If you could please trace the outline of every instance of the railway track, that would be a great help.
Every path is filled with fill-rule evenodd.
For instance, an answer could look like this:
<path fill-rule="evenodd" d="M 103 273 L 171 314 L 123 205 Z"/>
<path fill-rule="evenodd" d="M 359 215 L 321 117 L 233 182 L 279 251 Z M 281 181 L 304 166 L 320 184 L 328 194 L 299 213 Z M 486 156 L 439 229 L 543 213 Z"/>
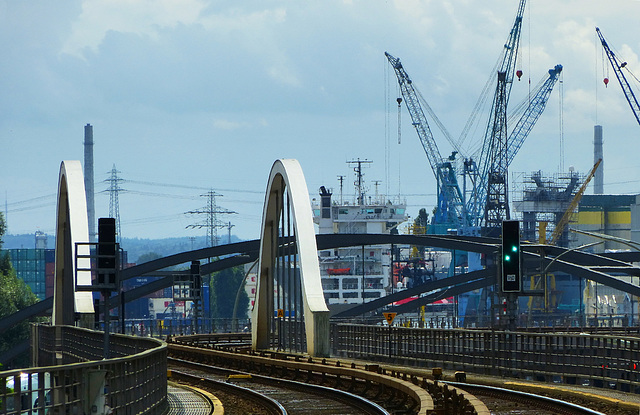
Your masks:
<path fill-rule="evenodd" d="M 603 413 L 574 403 L 539 395 L 492 386 L 466 383 L 452 382 L 446 382 L 446 383 L 470 392 L 482 399 L 490 410 L 492 415 L 503 415 L 515 413 L 522 415 L 608 415 Z"/>
<path fill-rule="evenodd" d="M 375 364 L 359 365 L 355 363 L 347 364 L 332 359 L 314 359 L 308 356 L 297 355 L 267 351 L 256 352 L 248 349 L 241 339 L 230 340 L 217 336 L 202 335 L 168 339 L 168 349 L 170 357 L 201 363 L 211 366 L 224 367 L 228 369 L 318 385 L 327 386 L 367 398 L 393 413 L 414 414 L 490 414 L 483 403 L 470 394 L 462 393 L 454 387 L 393 371 L 387 372 Z"/>
<path fill-rule="evenodd" d="M 260 353 L 249 351 L 243 339 L 229 341 L 219 337 L 202 336 L 198 339 L 192 337 L 183 342 L 181 338 L 169 341 L 169 354 L 183 360 L 198 361 L 207 365 L 222 366 L 238 371 L 265 374 L 270 376 L 268 383 L 282 382 L 285 378 L 308 383 L 330 386 L 363 396 L 386 408 L 391 413 L 422 414 L 464 414 L 501 415 L 505 414 L 536 415 L 566 414 L 571 415 L 617 415 L 630 413 L 622 410 L 613 412 L 607 408 L 596 406 L 605 412 L 600 412 L 577 404 L 543 396 L 496 387 L 459 382 L 434 381 L 418 377 L 415 370 L 409 372 L 397 367 L 393 370 L 377 364 L 349 363 L 333 359 L 316 360 L 298 355 L 264 351 Z M 304 412 L 306 413 L 352 413 L 335 409 L 324 412 Z"/>
<path fill-rule="evenodd" d="M 243 373 L 218 367 L 177 359 L 169 358 L 168 362 L 171 369 L 173 377 L 200 385 L 214 391 L 221 390 L 249 400 L 268 414 L 281 415 L 309 414 L 326 415 L 342 414 L 347 415 L 389 415 L 388 411 L 373 402 L 354 394 L 331 388 L 318 385 L 313 385 L 265 376 Z M 229 413 L 229 409 L 225 408 L 225 413 Z"/>

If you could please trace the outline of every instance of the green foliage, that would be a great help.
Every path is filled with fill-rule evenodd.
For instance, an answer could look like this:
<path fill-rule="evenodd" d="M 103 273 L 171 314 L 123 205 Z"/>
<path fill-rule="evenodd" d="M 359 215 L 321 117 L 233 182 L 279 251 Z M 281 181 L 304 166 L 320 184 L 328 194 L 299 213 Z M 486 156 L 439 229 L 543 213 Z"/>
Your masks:
<path fill-rule="evenodd" d="M 6 232 L 6 225 L 4 217 L 4 215 L 1 211 L 0 214 L 0 249 L 2 249 L 2 246 L 4 242 L 3 238 Z"/>
<path fill-rule="evenodd" d="M 3 318 L 37 302 L 38 300 L 31 290 L 21 279 L 17 278 L 14 270 L 10 270 L 8 274 L 0 273 L 0 318 Z M 0 354 L 4 353 L 16 345 L 29 340 L 30 334 L 29 321 L 24 321 L 7 329 L 0 335 Z M 28 355 L 18 362 L 14 362 L 13 367 L 28 365 Z"/>
<path fill-rule="evenodd" d="M 136 262 L 138 264 L 149 262 L 156 259 L 162 258 L 163 257 L 159 254 L 155 252 L 149 252 L 139 256 Z"/>
<path fill-rule="evenodd" d="M 232 318 L 235 303 L 238 291 L 240 288 L 240 293 L 237 306 L 236 317 L 240 319 L 246 318 L 249 299 L 244 289 L 245 275 L 243 267 L 240 266 L 223 270 L 212 275 L 210 282 L 211 318 Z"/>
<path fill-rule="evenodd" d="M 9 252 L 0 253 L 0 274 L 4 275 L 8 275 L 11 271 L 13 269 L 12 266 L 10 258 Z"/>
<path fill-rule="evenodd" d="M 419 211 L 418 215 L 414 220 L 414 225 L 417 226 L 422 227 L 426 229 L 428 222 L 429 214 L 427 213 L 425 208 L 421 208 Z"/>

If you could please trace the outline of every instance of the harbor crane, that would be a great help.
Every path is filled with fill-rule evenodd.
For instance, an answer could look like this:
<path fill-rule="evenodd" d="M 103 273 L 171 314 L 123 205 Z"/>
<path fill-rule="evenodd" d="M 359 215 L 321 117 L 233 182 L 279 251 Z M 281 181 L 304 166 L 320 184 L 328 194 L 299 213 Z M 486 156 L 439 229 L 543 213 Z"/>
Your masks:
<path fill-rule="evenodd" d="M 464 206 L 462 193 L 458 184 L 455 166 L 455 157 L 458 152 L 453 152 L 451 156 L 445 159 L 441 155 L 422 107 L 419 93 L 414 87 L 410 78 L 399 59 L 385 52 L 386 57 L 393 68 L 396 74 L 405 105 L 410 114 L 412 121 L 437 181 L 437 206 L 434 218 L 434 224 L 447 224 L 458 229 L 468 224 L 468 220 L 464 217 L 463 210 Z"/>
<path fill-rule="evenodd" d="M 600 29 L 596 26 L 596 32 L 599 38 L 610 63 L 614 71 L 624 93 L 627 101 L 639 125 L 640 123 L 640 106 L 636 97 L 631 87 L 622 70 L 622 69 L 627 67 L 627 62 L 620 62 L 620 60 L 611 49 L 601 33 Z M 608 78 L 605 78 L 605 84 L 608 84 Z"/>
<path fill-rule="evenodd" d="M 506 150 L 505 171 L 512 162 L 539 118 L 543 113 L 551 93 L 561 74 L 563 66 L 559 64 L 548 71 L 548 77 L 540 83 L 532 93 L 532 98 L 526 103 L 527 107 L 520 117 L 511 131 L 507 140 Z M 488 170 L 487 159 L 486 158 L 481 170 L 480 177 L 475 178 L 471 177 L 473 185 L 473 193 L 468 203 L 468 209 L 470 216 L 474 221 L 474 229 L 477 230 L 481 220 L 482 220 L 484 211 L 482 202 L 486 200 L 488 183 L 487 174 Z"/>
<path fill-rule="evenodd" d="M 463 151 L 450 136 L 420 93 L 415 87 L 399 59 L 385 52 L 386 57 L 395 71 L 403 98 L 437 181 L 437 208 L 433 220 L 434 224 L 456 229 L 463 234 L 477 234 L 483 221 L 488 229 L 501 226 L 501 218 L 508 218 L 507 181 L 507 169 L 545 108 L 546 104 L 562 70 L 562 65 L 557 65 L 549 71 L 549 77 L 536 88 L 524 112 L 507 137 L 506 108 L 514 74 L 520 78 L 522 70 L 515 70 L 515 65 L 523 15 L 526 0 L 521 0 L 513 27 L 498 64 L 498 82 L 492 109 L 478 163 L 472 158 L 464 158 L 464 186 L 461 192 L 456 171 L 456 154 L 464 155 Z M 427 121 L 424 110 L 431 116 L 455 150 L 447 159 L 442 157 Z M 471 197 L 466 201 L 466 180 L 468 176 L 472 185 Z M 398 98 L 399 105 L 403 100 Z"/>
<path fill-rule="evenodd" d="M 507 143 L 507 166 L 509 166 L 520 149 L 528 135 L 546 107 L 546 104 L 563 68 L 559 63 L 558 65 L 548 71 L 548 78 L 543 82 L 541 86 L 534 91 L 533 98 L 528 102 L 529 106 L 518 121 L 509 136 Z"/>
<path fill-rule="evenodd" d="M 413 84 L 408 74 L 399 59 L 385 52 L 386 56 L 396 73 L 405 105 L 412 119 L 412 125 L 415 127 L 437 181 L 438 199 L 434 223 L 461 230 L 469 228 L 473 223 L 473 218 L 465 209 L 464 191 L 461 191 L 456 172 L 455 160 L 457 153 L 463 151 L 458 148 L 445 160 L 441 155 L 428 123 L 423 106 L 440 128 L 447 135 L 440 121 Z M 532 93 L 532 98 L 528 101 L 527 106 L 511 132 L 507 141 L 506 158 L 507 166 L 512 162 L 538 119 L 544 111 L 550 95 L 557 81 L 562 70 L 562 65 L 557 65 L 548 71 L 548 77 L 540 83 Z M 475 181 L 472 185 L 478 190 L 486 195 L 486 184 Z M 474 161 L 467 158 L 464 162 L 466 171 Z M 451 141 L 450 137 L 446 138 Z"/>
<path fill-rule="evenodd" d="M 469 201 L 468 211 L 476 221 L 475 226 L 481 226 L 486 230 L 482 232 L 493 235 L 495 230 L 499 230 L 504 219 L 509 219 L 509 214 L 507 170 L 508 166 L 507 157 L 508 140 L 507 127 L 507 108 L 514 77 L 522 23 L 526 0 L 520 0 L 515 20 L 507 41 L 504 46 L 501 62 L 497 71 L 497 83 L 478 165 L 479 177 Z"/>

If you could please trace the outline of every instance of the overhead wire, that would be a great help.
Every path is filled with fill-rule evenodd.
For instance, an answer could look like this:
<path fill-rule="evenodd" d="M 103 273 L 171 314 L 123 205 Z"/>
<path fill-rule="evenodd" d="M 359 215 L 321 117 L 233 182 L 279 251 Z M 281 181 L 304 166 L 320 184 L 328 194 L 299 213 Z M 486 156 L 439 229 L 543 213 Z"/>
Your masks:
<path fill-rule="evenodd" d="M 253 190 L 246 190 L 234 188 L 223 188 L 207 187 L 199 186 L 183 185 L 163 183 L 137 180 L 123 179 L 122 182 L 127 183 L 140 184 L 145 185 L 167 187 L 179 188 L 206 191 L 211 191 L 209 190 L 224 192 L 247 193 L 260 194 L 264 193 L 263 191 Z"/>

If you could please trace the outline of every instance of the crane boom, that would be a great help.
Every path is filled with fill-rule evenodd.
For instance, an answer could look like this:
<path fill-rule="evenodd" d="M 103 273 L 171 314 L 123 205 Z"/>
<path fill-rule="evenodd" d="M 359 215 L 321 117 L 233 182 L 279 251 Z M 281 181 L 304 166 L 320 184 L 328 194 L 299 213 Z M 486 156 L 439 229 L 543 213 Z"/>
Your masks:
<path fill-rule="evenodd" d="M 620 63 L 619 59 L 609 47 L 598 27 L 596 27 L 596 31 L 599 37 L 603 47 L 624 93 L 627 101 L 638 123 L 640 124 L 640 106 L 633 91 L 622 70 L 622 68 L 626 66 L 626 62 Z"/>
<path fill-rule="evenodd" d="M 550 244 L 554 246 L 559 239 L 570 220 L 572 215 L 586 190 L 588 184 L 595 174 L 596 171 L 603 159 L 599 159 L 593 167 L 589 174 L 580 188 L 570 203 L 568 207 L 560 220 L 553 231 L 552 236 Z"/>
<path fill-rule="evenodd" d="M 393 68 L 396 74 L 405 105 L 411 117 L 412 121 L 437 181 L 438 191 L 438 204 L 434 220 L 437 224 L 452 224 L 460 227 L 463 216 L 463 196 L 458 183 L 455 167 L 455 158 L 456 152 L 446 159 L 442 158 L 420 103 L 419 93 L 414 87 L 411 80 L 399 59 L 385 52 L 386 57 Z"/>
<path fill-rule="evenodd" d="M 512 84 L 519 45 L 522 23 L 526 0 L 520 0 L 515 20 L 507 41 L 504 46 L 501 63 L 497 72 L 497 85 L 484 138 L 482 149 L 478 163 L 479 177 L 468 204 L 467 210 L 471 215 L 477 227 L 482 221 L 486 228 L 497 228 L 501 226 L 501 220 L 509 218 L 507 175 L 507 133 L 506 112 Z"/>
<path fill-rule="evenodd" d="M 509 166 L 535 124 L 543 112 L 553 89 L 563 68 L 559 63 L 558 65 L 548 71 L 549 76 L 539 89 L 535 91 L 527 109 L 520 118 L 509 136 L 507 144 L 507 166 Z"/>
<path fill-rule="evenodd" d="M 555 85 L 562 70 L 563 66 L 559 64 L 548 71 L 549 76 L 534 92 L 526 110 L 521 116 L 507 139 L 506 158 L 506 167 L 510 165 L 539 118 L 545 109 L 550 95 Z M 477 180 L 474 197 L 481 201 L 486 200 L 488 180 Z"/>

